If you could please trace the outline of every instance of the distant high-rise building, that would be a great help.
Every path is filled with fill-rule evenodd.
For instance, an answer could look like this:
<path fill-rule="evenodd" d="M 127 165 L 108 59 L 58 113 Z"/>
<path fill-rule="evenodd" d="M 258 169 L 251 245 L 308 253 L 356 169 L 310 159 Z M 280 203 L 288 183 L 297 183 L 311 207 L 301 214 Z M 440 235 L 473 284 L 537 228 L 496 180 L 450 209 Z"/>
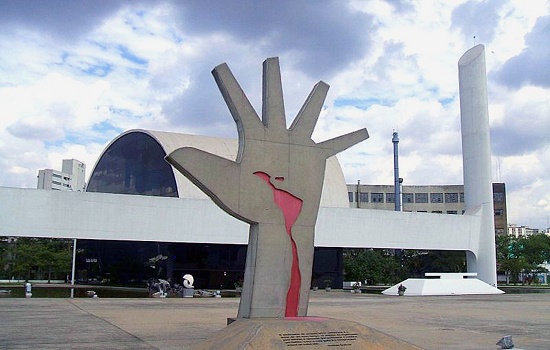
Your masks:
<path fill-rule="evenodd" d="M 86 187 L 85 176 L 86 167 L 84 163 L 74 159 L 65 159 L 62 163 L 62 171 L 51 169 L 45 169 L 39 170 L 37 188 L 40 189 L 56 190 L 77 191 L 84 192 Z"/>

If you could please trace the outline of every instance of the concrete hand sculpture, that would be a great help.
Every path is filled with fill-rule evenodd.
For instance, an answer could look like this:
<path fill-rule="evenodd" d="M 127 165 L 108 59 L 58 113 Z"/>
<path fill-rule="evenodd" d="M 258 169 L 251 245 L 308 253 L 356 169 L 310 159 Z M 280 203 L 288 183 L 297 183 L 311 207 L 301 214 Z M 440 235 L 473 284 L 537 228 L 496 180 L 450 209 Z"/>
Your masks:
<path fill-rule="evenodd" d="M 237 126 L 239 139 L 238 155 L 235 162 L 197 149 L 186 147 L 178 149 L 167 156 L 166 160 L 182 173 L 210 197 L 220 207 L 231 215 L 250 224 L 250 232 L 244 281 L 238 318 L 306 316 L 312 270 L 314 239 L 314 231 L 321 195 L 327 158 L 368 138 L 367 130 L 363 129 L 319 143 L 314 142 L 311 138 L 328 90 L 328 85 L 322 82 L 316 84 L 290 127 L 287 130 L 279 63 L 277 58 L 268 58 L 263 64 L 263 100 L 261 120 L 226 64 L 218 65 L 212 73 Z"/>

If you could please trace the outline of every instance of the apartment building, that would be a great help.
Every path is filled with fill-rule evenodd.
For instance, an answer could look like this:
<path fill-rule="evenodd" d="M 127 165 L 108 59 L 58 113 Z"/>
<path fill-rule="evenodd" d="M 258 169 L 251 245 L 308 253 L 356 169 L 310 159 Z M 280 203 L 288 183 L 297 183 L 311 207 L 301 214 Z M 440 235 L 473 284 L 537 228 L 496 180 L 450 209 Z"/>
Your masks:
<path fill-rule="evenodd" d="M 520 226 L 515 224 L 512 224 L 508 225 L 507 230 L 508 235 L 513 236 L 516 238 L 523 237 L 525 237 L 537 234 L 541 234 L 550 235 L 550 228 L 544 229 L 537 229 L 531 228 L 527 226 Z"/>
<path fill-rule="evenodd" d="M 39 170 L 38 176 L 37 187 L 39 189 L 57 190 L 76 191 L 84 192 L 86 187 L 85 176 L 86 167 L 85 164 L 75 159 L 66 159 L 62 161 L 62 170 L 46 169 Z"/>

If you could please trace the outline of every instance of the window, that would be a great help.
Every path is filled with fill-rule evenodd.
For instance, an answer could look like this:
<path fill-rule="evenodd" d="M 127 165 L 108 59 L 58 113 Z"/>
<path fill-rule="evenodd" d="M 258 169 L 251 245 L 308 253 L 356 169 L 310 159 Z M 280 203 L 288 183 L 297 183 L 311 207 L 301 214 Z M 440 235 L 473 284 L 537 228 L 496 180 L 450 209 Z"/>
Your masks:
<path fill-rule="evenodd" d="M 414 203 L 414 194 L 412 193 L 403 193 L 402 198 L 403 203 Z"/>
<path fill-rule="evenodd" d="M 441 193 L 430 193 L 430 202 L 433 203 L 442 203 L 443 201 L 443 194 Z"/>
<path fill-rule="evenodd" d="M 428 193 L 416 193 L 415 196 L 415 203 L 428 203 Z"/>
<path fill-rule="evenodd" d="M 143 195 L 173 197 L 178 197 L 177 188 L 174 173 L 170 165 L 164 160 L 165 152 L 158 142 L 150 136 L 140 132 L 131 132 L 119 138 L 107 148 L 97 163 L 88 183 L 87 192 L 94 192 Z"/>
<path fill-rule="evenodd" d="M 445 193 L 445 203 L 458 203 L 459 197 L 458 193 Z"/>
<path fill-rule="evenodd" d="M 459 199 L 461 203 L 464 203 L 464 193 L 462 192 L 460 193 L 459 194 L 460 199 Z"/>
<path fill-rule="evenodd" d="M 362 192 L 360 192 L 359 195 L 360 196 L 359 201 L 365 203 L 369 202 L 368 201 L 368 193 Z"/>
<path fill-rule="evenodd" d="M 350 203 L 354 202 L 354 193 L 352 192 L 348 192 L 348 198 Z"/>
<path fill-rule="evenodd" d="M 432 213 L 442 213 L 442 211 L 432 211 Z"/>
<path fill-rule="evenodd" d="M 386 193 L 386 203 L 395 203 L 395 193 Z"/>
<path fill-rule="evenodd" d="M 493 193 L 493 201 L 501 203 L 505 201 L 505 198 L 504 193 L 500 192 L 495 192 L 497 193 Z"/>
<path fill-rule="evenodd" d="M 61 178 L 62 176 L 60 174 L 52 173 L 52 177 Z"/>
<path fill-rule="evenodd" d="M 374 203 L 383 203 L 384 198 L 383 193 L 371 193 L 371 202 Z"/>
<path fill-rule="evenodd" d="M 456 214 L 454 215 L 458 214 L 457 211 L 447 211 L 447 214 Z"/>
<path fill-rule="evenodd" d="M 494 211 L 494 215 L 497 216 L 502 216 L 504 212 L 503 213 L 503 209 L 495 209 Z"/>

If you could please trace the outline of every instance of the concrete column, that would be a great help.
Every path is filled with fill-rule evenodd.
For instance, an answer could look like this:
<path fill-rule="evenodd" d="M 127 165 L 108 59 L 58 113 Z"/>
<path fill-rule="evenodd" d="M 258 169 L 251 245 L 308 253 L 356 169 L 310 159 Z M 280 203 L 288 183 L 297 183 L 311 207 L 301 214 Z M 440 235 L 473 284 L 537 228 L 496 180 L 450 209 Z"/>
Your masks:
<path fill-rule="evenodd" d="M 472 214 L 480 211 L 482 218 L 478 241 L 479 241 L 478 252 L 469 252 L 467 256 L 469 272 L 477 272 L 479 279 L 489 284 L 497 285 L 493 199 L 492 191 L 491 156 L 488 112 L 487 91 L 484 45 L 477 45 L 464 53 L 458 62 L 462 142 L 464 189 L 466 212 Z"/>

